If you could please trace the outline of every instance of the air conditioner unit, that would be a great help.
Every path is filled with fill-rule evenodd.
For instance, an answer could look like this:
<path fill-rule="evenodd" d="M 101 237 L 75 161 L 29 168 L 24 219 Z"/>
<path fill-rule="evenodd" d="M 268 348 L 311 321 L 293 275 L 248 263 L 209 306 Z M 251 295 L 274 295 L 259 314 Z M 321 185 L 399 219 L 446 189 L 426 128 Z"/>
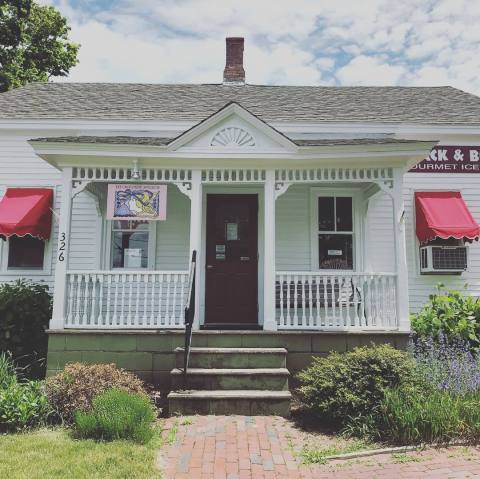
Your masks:
<path fill-rule="evenodd" d="M 422 274 L 459 274 L 467 269 L 467 246 L 424 246 L 420 247 L 420 270 Z"/>

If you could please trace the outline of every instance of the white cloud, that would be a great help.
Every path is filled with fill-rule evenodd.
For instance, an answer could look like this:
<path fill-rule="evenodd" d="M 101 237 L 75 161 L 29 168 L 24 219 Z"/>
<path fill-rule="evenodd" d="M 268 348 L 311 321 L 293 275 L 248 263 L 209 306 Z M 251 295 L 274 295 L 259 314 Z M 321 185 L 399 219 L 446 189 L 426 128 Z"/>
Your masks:
<path fill-rule="evenodd" d="M 221 82 L 224 63 L 224 37 L 230 35 L 246 36 L 245 57 L 247 81 L 251 83 L 327 84 L 412 84 L 416 85 L 446 83 L 480 94 L 480 62 L 477 58 L 480 45 L 480 3 L 467 0 L 404 0 L 398 3 L 391 0 L 363 0 L 359 2 L 332 0 L 242 0 L 119 0 L 102 9 L 99 3 L 89 0 L 40 0 L 55 5 L 67 16 L 72 27 L 72 38 L 82 44 L 79 65 L 73 69 L 68 80 L 83 81 L 192 82 Z"/>
<path fill-rule="evenodd" d="M 346 65 L 337 70 L 336 75 L 342 85 L 397 85 L 405 74 L 407 70 L 401 66 L 390 65 L 380 58 L 361 55 L 352 60 Z"/>

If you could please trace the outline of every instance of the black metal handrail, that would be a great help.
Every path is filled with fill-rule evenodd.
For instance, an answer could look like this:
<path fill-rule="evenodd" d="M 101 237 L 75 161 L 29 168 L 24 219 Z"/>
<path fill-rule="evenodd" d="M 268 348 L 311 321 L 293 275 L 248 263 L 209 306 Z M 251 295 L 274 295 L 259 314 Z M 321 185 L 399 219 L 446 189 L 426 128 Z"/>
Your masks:
<path fill-rule="evenodd" d="M 184 370 L 183 368 L 184 388 L 187 384 L 187 374 L 189 359 L 192 334 L 192 328 L 195 315 L 195 310 L 196 306 L 195 301 L 196 266 L 196 257 L 197 253 L 195 249 L 192 253 L 187 296 L 184 310 L 185 330 L 184 353 Z"/>

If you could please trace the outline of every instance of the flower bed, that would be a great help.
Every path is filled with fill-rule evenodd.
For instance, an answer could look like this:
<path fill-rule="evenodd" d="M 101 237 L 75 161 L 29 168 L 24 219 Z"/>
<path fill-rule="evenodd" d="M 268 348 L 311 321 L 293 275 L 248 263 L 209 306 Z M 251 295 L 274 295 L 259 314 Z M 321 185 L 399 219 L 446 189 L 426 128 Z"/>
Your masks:
<path fill-rule="evenodd" d="M 480 439 L 480 356 L 472 350 L 470 342 L 441 335 L 435 338 L 416 338 L 408 353 L 395 352 L 390 346 L 362 348 L 341 355 L 335 353 L 326 358 L 316 360 L 313 366 L 300 374 L 301 386 L 300 393 L 304 406 L 321 420 L 333 421 L 335 426 L 349 435 L 398 444 L 447 443 L 456 440 L 476 442 Z M 331 407 L 334 402 L 344 413 L 336 414 Z"/>

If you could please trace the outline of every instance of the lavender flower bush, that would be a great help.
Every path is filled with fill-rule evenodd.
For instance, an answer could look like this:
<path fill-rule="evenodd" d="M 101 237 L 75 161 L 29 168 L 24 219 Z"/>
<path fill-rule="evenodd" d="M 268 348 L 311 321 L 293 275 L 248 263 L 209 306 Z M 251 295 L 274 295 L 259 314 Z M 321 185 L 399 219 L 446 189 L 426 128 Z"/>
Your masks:
<path fill-rule="evenodd" d="M 440 333 L 438 337 L 416 338 L 412 341 L 410 349 L 416 363 L 416 371 L 421 381 L 426 385 L 442 391 L 446 391 L 452 394 L 461 395 L 480 392 L 480 356 L 471 350 L 470 343 L 460 338 L 450 339 Z"/>
<path fill-rule="evenodd" d="M 410 352 L 415 360 L 415 368 L 416 384 L 394 388 L 387 388 L 378 412 L 375 433 L 381 438 L 403 444 L 430 442 L 440 442 L 447 443 L 453 440 L 460 439 L 476 442 L 480 439 L 480 354 L 472 349 L 469 342 L 461 338 L 453 338 L 440 333 L 437 337 L 414 337 L 410 347 Z"/>
<path fill-rule="evenodd" d="M 408 380 L 383 388 L 381 398 L 377 404 L 372 405 L 370 412 L 364 415 L 353 415 L 348 417 L 344 429 L 345 434 L 369 439 L 392 442 L 397 444 L 446 443 L 459 439 L 466 440 L 476 443 L 480 441 L 480 352 L 472 349 L 470 341 L 460 338 L 440 334 L 431 337 L 413 336 L 409 349 L 413 371 Z"/>

